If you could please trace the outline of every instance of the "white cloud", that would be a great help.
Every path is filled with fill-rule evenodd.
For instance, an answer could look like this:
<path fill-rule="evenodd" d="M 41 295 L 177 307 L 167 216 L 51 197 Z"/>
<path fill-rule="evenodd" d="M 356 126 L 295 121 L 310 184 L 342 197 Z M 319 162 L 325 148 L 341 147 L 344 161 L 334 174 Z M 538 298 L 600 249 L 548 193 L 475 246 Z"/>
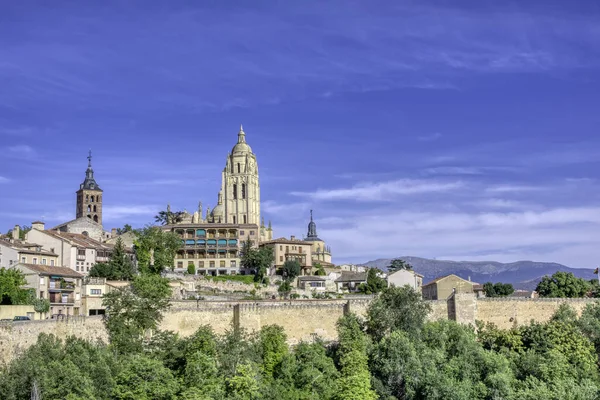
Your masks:
<path fill-rule="evenodd" d="M 392 201 L 396 199 L 392 196 L 401 195 L 407 195 L 424 193 L 445 192 L 460 188 L 465 185 L 461 182 L 443 182 L 423 180 L 402 179 L 393 181 L 375 183 L 373 182 L 359 184 L 350 188 L 330 189 L 319 189 L 313 192 L 292 192 L 291 194 L 297 196 L 308 197 L 317 200 L 344 200 L 367 201 Z"/>
<path fill-rule="evenodd" d="M 28 158 L 34 156 L 36 153 L 34 149 L 31 146 L 27 145 L 14 145 L 16 146 L 12 146 L 8 147 L 8 151 L 12 156 L 19 157 Z"/>
<path fill-rule="evenodd" d="M 435 133 L 424 135 L 419 136 L 416 138 L 420 141 L 430 142 L 431 141 L 435 141 L 442 137 L 442 134 L 438 132 L 435 132 Z"/>
<path fill-rule="evenodd" d="M 296 217 L 305 216 L 305 215 L 309 209 L 309 203 L 304 202 L 290 203 L 281 203 L 274 201 L 267 200 L 261 203 L 261 211 L 268 214 L 278 216 L 289 216 L 292 218 Z"/>
<path fill-rule="evenodd" d="M 493 193 L 521 192 L 538 191 L 546 189 L 539 186 L 517 185 L 505 184 L 507 185 L 501 185 L 493 186 L 486 188 L 486 192 Z"/>
<path fill-rule="evenodd" d="M 434 167 L 425 169 L 423 172 L 428 175 L 480 175 L 484 173 L 483 168 L 473 167 L 457 167 L 448 166 L 444 167 Z"/>
<path fill-rule="evenodd" d="M 11 181 L 7 178 L 2 176 L 0 176 L 0 184 L 5 183 L 7 183 Z"/>
<path fill-rule="evenodd" d="M 518 208 L 531 207 L 527 204 L 519 201 L 505 199 L 495 198 L 491 198 L 489 199 L 485 199 L 472 203 L 475 205 L 486 208 L 500 208 L 504 209 L 513 208 L 511 209 Z"/>
<path fill-rule="evenodd" d="M 161 206 L 153 205 L 132 205 L 112 206 L 108 205 L 103 207 L 104 218 L 108 220 L 114 220 L 134 216 L 144 216 L 153 217 L 156 213 L 162 209 Z"/>

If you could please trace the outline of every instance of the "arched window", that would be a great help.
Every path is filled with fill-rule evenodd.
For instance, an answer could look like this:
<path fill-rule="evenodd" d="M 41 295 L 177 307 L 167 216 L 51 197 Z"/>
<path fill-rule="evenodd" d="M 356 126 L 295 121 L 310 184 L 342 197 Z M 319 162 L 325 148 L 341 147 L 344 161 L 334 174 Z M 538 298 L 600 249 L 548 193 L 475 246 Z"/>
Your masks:
<path fill-rule="evenodd" d="M 240 173 L 241 171 L 240 163 L 237 163 L 237 172 Z"/>
<path fill-rule="evenodd" d="M 233 184 L 233 199 L 237 199 L 237 184 Z"/>
<path fill-rule="evenodd" d="M 247 222 L 247 218 L 245 214 L 243 217 L 243 223 L 246 224 Z"/>
<path fill-rule="evenodd" d="M 82 235 L 87 236 L 89 236 L 88 232 L 86 231 L 84 231 L 83 230 Z"/>
<path fill-rule="evenodd" d="M 87 212 L 91 212 L 91 207 L 89 204 L 87 207 Z"/>
<path fill-rule="evenodd" d="M 94 200 L 94 198 L 93 194 L 90 198 L 90 200 L 93 204 Z"/>
<path fill-rule="evenodd" d="M 90 218 L 91 220 L 91 215 L 89 214 L 88 213 L 87 218 Z"/>
<path fill-rule="evenodd" d="M 94 222 L 98 222 L 98 216 L 96 215 L 94 215 L 94 219 L 93 217 Z"/>
<path fill-rule="evenodd" d="M 233 224 L 236 224 L 236 216 L 233 216 Z"/>
<path fill-rule="evenodd" d="M 93 211 L 96 212 L 97 212 L 97 208 L 95 204 L 93 207 Z"/>
<path fill-rule="evenodd" d="M 89 200 L 89 195 L 88 196 L 87 194 L 85 199 L 87 203 Z"/>
<path fill-rule="evenodd" d="M 246 198 L 246 187 L 245 183 L 242 183 L 242 193 L 241 198 L 244 199 Z"/>

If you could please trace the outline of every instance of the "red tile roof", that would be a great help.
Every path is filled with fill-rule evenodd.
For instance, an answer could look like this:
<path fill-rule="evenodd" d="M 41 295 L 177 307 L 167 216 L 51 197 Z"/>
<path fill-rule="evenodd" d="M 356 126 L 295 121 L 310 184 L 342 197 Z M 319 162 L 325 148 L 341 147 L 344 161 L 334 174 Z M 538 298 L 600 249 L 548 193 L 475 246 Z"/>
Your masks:
<path fill-rule="evenodd" d="M 14 265 L 15 267 L 20 265 L 32 271 L 37 272 L 43 275 L 49 275 L 64 276 L 78 278 L 83 278 L 83 275 L 69 268 L 65 267 L 60 267 L 45 265 L 37 264 L 33 264 L 19 263 Z"/>

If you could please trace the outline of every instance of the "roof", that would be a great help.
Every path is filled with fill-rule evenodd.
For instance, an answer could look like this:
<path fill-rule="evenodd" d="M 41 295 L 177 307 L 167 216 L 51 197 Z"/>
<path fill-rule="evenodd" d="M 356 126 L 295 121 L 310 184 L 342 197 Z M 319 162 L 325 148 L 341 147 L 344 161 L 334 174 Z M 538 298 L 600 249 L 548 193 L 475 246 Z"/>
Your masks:
<path fill-rule="evenodd" d="M 341 276 L 334 281 L 337 282 L 343 282 L 362 281 L 366 281 L 367 279 L 367 273 L 365 272 L 342 272 Z"/>
<path fill-rule="evenodd" d="M 102 225 L 96 222 L 89 218 L 84 216 L 84 217 L 75 218 L 75 219 L 65 222 L 54 227 L 49 230 L 57 230 L 60 228 L 70 224 L 78 220 L 82 220 L 82 219 L 89 223 L 93 225 L 97 225 L 98 227 L 102 228 Z"/>
<path fill-rule="evenodd" d="M 19 252 L 20 253 L 35 254 L 51 256 L 58 256 L 54 253 L 46 250 L 41 249 L 42 246 L 38 244 L 30 243 L 18 240 L 11 242 L 7 240 L 0 239 L 0 245 L 8 247 Z M 41 250 L 37 250 L 38 247 Z"/>
<path fill-rule="evenodd" d="M 64 276 L 78 278 L 83 278 L 83 275 L 69 268 L 65 267 L 60 267 L 45 265 L 37 264 L 33 264 L 19 263 L 14 265 L 15 267 L 20 265 L 32 271 L 37 272 L 43 275 L 49 275 Z"/>
<path fill-rule="evenodd" d="M 426 284 L 423 285 L 423 287 L 431 285 L 436 283 L 440 281 L 449 277 L 453 276 L 459 279 L 472 284 L 475 285 L 479 284 L 478 283 L 466 280 L 454 274 L 450 274 L 439 277 L 438 277 L 431 281 Z"/>
<path fill-rule="evenodd" d="M 39 221 L 35 221 L 31 223 L 33 224 L 44 224 L 44 222 L 37 220 Z"/>
<path fill-rule="evenodd" d="M 392 273 L 388 274 L 388 278 L 389 277 L 397 273 L 404 271 L 409 272 L 413 274 L 422 278 L 424 277 L 424 276 L 420 274 L 415 272 L 414 270 L 410 269 L 401 269 L 396 271 L 395 271 Z"/>
<path fill-rule="evenodd" d="M 301 276 L 297 278 L 300 281 L 326 281 L 327 279 L 321 276 Z"/>
<path fill-rule="evenodd" d="M 73 233 L 51 230 L 45 230 L 41 232 L 60 240 L 65 240 L 76 246 L 80 247 L 109 250 L 114 248 L 114 245 L 102 243 L 82 234 Z"/>
<path fill-rule="evenodd" d="M 288 239 L 284 237 L 280 237 L 282 238 L 279 238 L 264 242 L 259 243 L 262 244 L 292 244 L 305 245 L 310 246 L 310 244 L 305 242 L 304 240 L 294 239 Z"/>

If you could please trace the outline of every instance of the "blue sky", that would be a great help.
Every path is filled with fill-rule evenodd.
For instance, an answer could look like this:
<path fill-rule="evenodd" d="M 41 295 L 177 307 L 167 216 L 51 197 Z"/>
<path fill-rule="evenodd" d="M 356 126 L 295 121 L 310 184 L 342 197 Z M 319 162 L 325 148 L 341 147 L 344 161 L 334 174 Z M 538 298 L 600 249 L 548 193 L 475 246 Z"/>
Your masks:
<path fill-rule="evenodd" d="M 104 191 L 105 228 L 145 224 L 169 202 L 174 209 L 194 210 L 199 200 L 214 207 L 227 154 L 235 142 L 240 122 L 259 161 L 263 215 L 273 221 L 276 236 L 305 235 L 310 209 L 314 209 L 319 235 L 332 246 L 335 262 L 360 262 L 381 257 L 407 255 L 453 259 L 513 261 L 524 259 L 559 262 L 576 267 L 594 267 L 600 263 L 600 6 L 597 1 L 330 1 L 326 2 L 104 1 L 41 1 L 0 3 L 0 230 L 42 218 L 50 226 L 74 218 L 75 193 L 85 174 L 87 149 L 93 149 L 96 179 Z"/>

